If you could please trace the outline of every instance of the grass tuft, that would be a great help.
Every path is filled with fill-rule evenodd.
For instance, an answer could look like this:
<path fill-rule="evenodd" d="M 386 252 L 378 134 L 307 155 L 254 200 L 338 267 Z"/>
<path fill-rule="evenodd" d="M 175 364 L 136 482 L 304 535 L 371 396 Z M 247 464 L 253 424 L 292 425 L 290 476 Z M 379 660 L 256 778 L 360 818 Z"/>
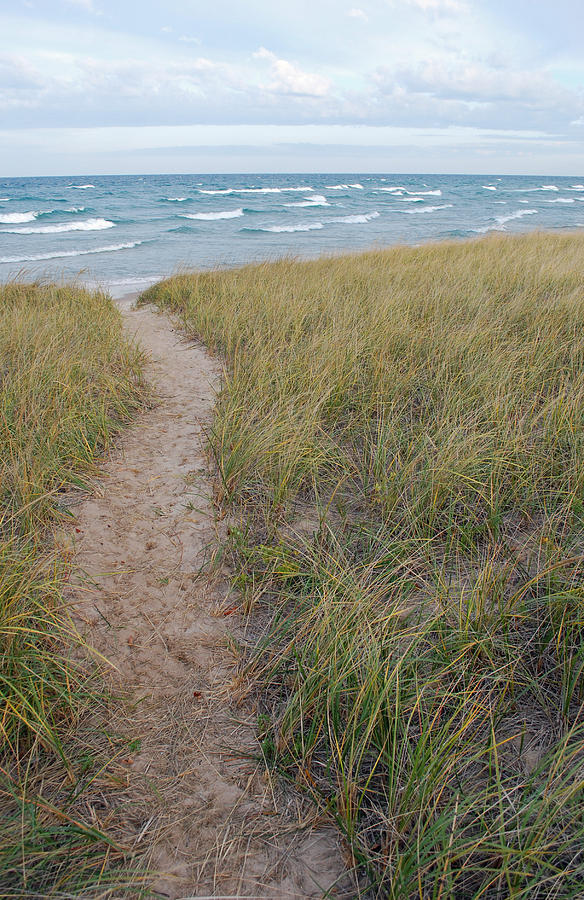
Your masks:
<path fill-rule="evenodd" d="M 565 898 L 578 896 L 584 876 L 584 615 L 584 239 L 578 235 L 544 233 L 376 251 L 306 262 L 290 259 L 233 270 L 175 276 L 147 290 L 142 298 L 178 315 L 186 330 L 226 357 L 228 370 L 209 441 L 219 474 L 219 497 L 230 509 L 236 576 L 250 609 L 260 600 L 272 613 L 272 629 L 251 660 L 266 703 L 260 737 L 274 767 L 303 786 L 337 822 L 372 895 L 391 898 Z"/>
<path fill-rule="evenodd" d="M 83 643 L 68 614 L 62 592 L 70 576 L 70 553 L 55 548 L 50 532 L 71 518 L 71 490 L 87 489 L 88 478 L 98 473 L 97 462 L 121 427 L 129 421 L 146 399 L 141 352 L 123 338 L 121 318 L 108 296 L 71 286 L 13 283 L 0 288 L 0 897 L 89 896 L 100 884 L 103 897 L 111 872 L 112 841 L 97 828 L 77 816 L 64 802 L 65 794 L 80 790 L 82 772 L 72 752 L 72 730 L 84 710 L 98 699 L 83 659 Z"/>

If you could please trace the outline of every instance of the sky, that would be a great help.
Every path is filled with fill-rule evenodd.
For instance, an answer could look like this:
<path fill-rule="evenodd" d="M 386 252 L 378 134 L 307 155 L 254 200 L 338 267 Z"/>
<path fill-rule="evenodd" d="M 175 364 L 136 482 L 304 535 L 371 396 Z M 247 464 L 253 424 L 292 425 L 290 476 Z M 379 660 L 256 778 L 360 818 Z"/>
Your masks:
<path fill-rule="evenodd" d="M 584 175 L 584 3 L 575 0 L 276 0 L 0 0 L 0 176 L 202 172 L 402 172 Z"/>

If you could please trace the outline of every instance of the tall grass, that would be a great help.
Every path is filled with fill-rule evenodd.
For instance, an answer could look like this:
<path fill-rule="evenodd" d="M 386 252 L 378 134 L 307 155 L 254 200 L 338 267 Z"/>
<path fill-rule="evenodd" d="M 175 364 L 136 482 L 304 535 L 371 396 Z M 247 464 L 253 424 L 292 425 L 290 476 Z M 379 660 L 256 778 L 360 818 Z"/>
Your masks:
<path fill-rule="evenodd" d="M 68 747 L 70 731 L 92 696 L 87 673 L 80 663 L 80 639 L 68 615 L 61 591 L 68 577 L 70 561 L 51 544 L 51 529 L 70 519 L 69 490 L 84 488 L 115 433 L 133 416 L 145 398 L 141 352 L 123 338 L 120 315 L 107 296 L 73 287 L 15 283 L 0 286 L 0 804 L 0 896 L 51 896 L 66 886 L 70 892 L 97 881 L 110 850 L 110 842 L 93 827 L 85 826 L 63 807 L 53 809 L 46 795 L 62 793 L 62 783 L 70 785 L 66 793 L 78 790 L 79 767 Z"/>
<path fill-rule="evenodd" d="M 225 504 L 230 505 L 238 581 L 250 607 L 260 598 L 274 610 L 271 634 L 255 652 L 253 665 L 264 691 L 274 765 L 303 785 L 337 821 L 373 894 L 394 898 L 540 898 L 577 896 L 584 878 L 584 644 L 583 640 L 584 414 L 584 241 L 580 235 L 534 235 L 372 252 L 308 262 L 286 260 L 229 271 L 176 276 L 149 289 L 142 297 L 178 314 L 186 329 L 226 356 L 228 371 L 210 439 Z"/>

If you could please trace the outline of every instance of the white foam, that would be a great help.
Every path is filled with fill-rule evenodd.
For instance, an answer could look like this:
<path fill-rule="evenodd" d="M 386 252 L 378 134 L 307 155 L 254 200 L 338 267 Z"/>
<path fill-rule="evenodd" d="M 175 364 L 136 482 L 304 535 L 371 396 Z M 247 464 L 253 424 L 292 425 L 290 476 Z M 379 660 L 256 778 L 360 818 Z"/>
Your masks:
<path fill-rule="evenodd" d="M 497 189 L 497 187 L 492 185 L 482 185 L 483 189 L 492 191 L 496 191 Z"/>
<path fill-rule="evenodd" d="M 453 204 L 441 204 L 443 205 L 431 206 L 426 206 L 413 209 L 395 209 L 394 211 L 410 214 L 430 213 L 431 212 L 453 207 Z"/>
<path fill-rule="evenodd" d="M 550 200 L 546 200 L 545 202 L 552 203 L 560 203 L 569 204 L 574 203 L 576 198 L 555 198 Z"/>
<path fill-rule="evenodd" d="M 32 261 L 40 261 L 61 258 L 74 257 L 91 254 L 97 254 L 107 252 L 113 252 L 121 250 L 133 248 L 143 243 L 143 241 L 135 241 L 115 245 L 111 245 L 85 250 L 57 251 L 50 253 L 39 254 L 27 256 L 15 257 L 0 257 L 0 263 L 16 263 Z"/>
<path fill-rule="evenodd" d="M 11 198 L 5 197 L 4 198 L 0 198 L 0 202 L 9 202 Z"/>
<path fill-rule="evenodd" d="M 364 190 L 363 186 L 359 183 L 345 184 L 341 184 L 324 186 L 329 190 L 344 190 L 355 189 Z"/>
<path fill-rule="evenodd" d="M 379 212 L 375 211 L 370 213 L 350 215 L 342 217 L 332 217 L 319 222 L 299 223 L 295 225 L 276 226 L 266 226 L 258 228 L 257 230 L 278 233 L 291 233 L 301 231 L 319 230 L 323 228 L 327 225 L 344 224 L 365 224 L 372 219 L 379 217 Z"/>
<path fill-rule="evenodd" d="M 358 183 L 354 183 L 356 184 L 350 184 L 349 186 L 350 188 L 363 190 L 364 189 L 362 185 Z"/>
<path fill-rule="evenodd" d="M 211 195 L 220 194 L 230 194 L 234 193 L 239 194 L 274 194 L 286 192 L 309 192 L 315 190 L 309 186 L 302 187 L 284 187 L 262 188 L 230 188 L 217 190 L 201 189 L 199 193 Z"/>
<path fill-rule="evenodd" d="M 574 185 L 570 186 L 569 190 L 576 191 L 584 191 L 584 185 L 580 184 L 576 184 L 578 185 Z"/>
<path fill-rule="evenodd" d="M 327 224 L 364 224 L 375 218 L 379 217 L 379 212 L 375 211 L 370 213 L 350 215 L 343 217 L 335 217 L 327 220 Z"/>
<path fill-rule="evenodd" d="M 442 192 L 440 189 L 424 191 L 411 191 L 404 189 L 404 192 L 410 195 L 419 196 L 442 196 Z"/>
<path fill-rule="evenodd" d="M 382 187 L 377 190 L 385 192 L 393 193 L 397 192 L 402 193 L 406 190 L 404 187 L 400 186 L 391 186 L 387 187 Z"/>
<path fill-rule="evenodd" d="M 69 185 L 70 188 L 79 189 L 86 189 L 95 188 L 95 185 L 91 184 L 85 184 L 81 185 Z"/>
<path fill-rule="evenodd" d="M 1 228 L 0 232 L 14 234 L 53 234 L 80 231 L 98 231 L 115 227 L 115 223 L 101 218 L 95 218 L 74 222 L 59 223 L 54 225 L 42 226 L 31 228 Z"/>
<path fill-rule="evenodd" d="M 424 201 L 422 197 L 404 197 L 399 201 L 402 202 L 421 202 L 423 203 Z"/>
<path fill-rule="evenodd" d="M 493 230 L 500 231 L 506 231 L 505 224 L 510 221 L 524 217 L 522 216 L 537 214 L 539 210 L 533 209 L 527 210 L 518 210 L 508 215 L 495 217 L 495 224 L 490 225 L 479 228 L 470 229 L 476 233 L 486 233 Z"/>
<path fill-rule="evenodd" d="M 168 197 L 164 199 L 170 202 L 183 202 L 189 199 L 190 198 L 184 197 Z"/>
<path fill-rule="evenodd" d="M 317 207 L 328 206 L 330 205 L 325 196 L 321 195 L 315 195 L 312 197 L 307 197 L 302 201 L 282 204 L 286 207 Z"/>
<path fill-rule="evenodd" d="M 558 192 L 559 188 L 554 185 L 545 185 L 533 188 L 517 189 L 512 189 L 511 192 L 532 192 L 549 191 Z"/>
<path fill-rule="evenodd" d="M 28 212 L 0 215 L 0 224 L 12 224 L 23 223 L 33 221 L 38 217 L 38 213 L 33 211 Z"/>
<path fill-rule="evenodd" d="M 507 222 L 512 220 L 521 218 L 528 215 L 538 214 L 538 209 L 529 209 L 527 210 L 518 210 L 508 215 L 504 216 L 500 216 L 496 217 L 496 221 L 499 225 L 503 225 Z"/>
<path fill-rule="evenodd" d="M 182 218 L 209 221 L 225 219 L 231 219 L 245 215 L 242 208 L 239 208 L 234 210 L 208 213 L 182 214 L 179 216 Z"/>
<path fill-rule="evenodd" d="M 304 223 L 296 225 L 280 226 L 268 226 L 262 227 L 256 230 L 275 233 L 282 233 L 305 232 L 313 230 L 318 230 L 324 228 L 324 223 L 320 222 L 316 222 L 314 223 Z"/>

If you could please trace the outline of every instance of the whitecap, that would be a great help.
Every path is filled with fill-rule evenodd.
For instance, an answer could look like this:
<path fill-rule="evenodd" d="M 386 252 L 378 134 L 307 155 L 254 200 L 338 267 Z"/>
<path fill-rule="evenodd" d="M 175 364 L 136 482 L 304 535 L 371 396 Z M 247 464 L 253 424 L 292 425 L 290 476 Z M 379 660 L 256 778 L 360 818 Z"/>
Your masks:
<path fill-rule="evenodd" d="M 399 192 L 401 193 L 407 190 L 404 187 L 400 186 L 391 186 L 387 187 L 382 187 L 377 189 L 380 191 L 392 193 Z"/>
<path fill-rule="evenodd" d="M 421 196 L 442 196 L 442 191 L 439 189 L 424 191 L 411 191 L 404 189 L 404 192 L 410 195 Z"/>
<path fill-rule="evenodd" d="M 163 199 L 167 200 L 165 201 L 172 202 L 183 202 L 189 199 L 188 197 L 168 197 Z"/>
<path fill-rule="evenodd" d="M 550 200 L 546 200 L 545 202 L 552 203 L 559 203 L 570 204 L 575 202 L 576 198 L 555 198 Z"/>
<path fill-rule="evenodd" d="M 569 190 L 576 191 L 584 191 L 584 185 L 580 184 L 576 184 L 578 185 L 573 185 L 568 188 Z"/>
<path fill-rule="evenodd" d="M 404 197 L 399 201 L 402 202 L 421 202 L 423 203 L 424 201 L 422 197 Z"/>
<path fill-rule="evenodd" d="M 290 233 L 302 231 L 320 230 L 327 225 L 346 224 L 365 224 L 372 219 L 379 217 L 379 212 L 373 211 L 369 213 L 349 215 L 348 216 L 328 218 L 322 221 L 306 223 L 299 223 L 295 225 L 285 225 L 263 226 L 253 229 L 244 229 L 247 230 L 257 230 L 275 233 Z"/>
<path fill-rule="evenodd" d="M 0 202 L 9 202 L 11 198 L 7 197 L 3 197 L 5 198 L 0 198 Z"/>
<path fill-rule="evenodd" d="M 125 243 L 83 250 L 59 251 L 48 253 L 17 257 L 0 257 L 0 263 L 16 263 L 32 261 L 40 261 L 61 258 L 74 257 L 91 254 L 97 254 L 107 252 L 113 252 L 126 249 L 131 249 L 143 243 L 143 241 L 134 241 Z"/>
<path fill-rule="evenodd" d="M 37 218 L 38 212 L 32 211 L 28 212 L 0 215 L 0 224 L 12 224 L 23 223 L 33 221 Z"/>
<path fill-rule="evenodd" d="M 303 232 L 322 229 L 324 227 L 324 223 L 320 222 L 316 222 L 312 223 L 305 223 L 294 225 L 272 226 L 266 226 L 255 229 L 248 229 L 251 230 L 256 230 L 275 233 L 284 233 Z"/>
<path fill-rule="evenodd" d="M 519 189 L 511 189 L 510 193 L 511 192 L 534 192 L 547 191 L 558 192 L 559 188 L 554 185 L 544 185 L 539 187 Z"/>
<path fill-rule="evenodd" d="M 375 218 L 379 217 L 379 212 L 373 210 L 371 213 L 350 215 L 343 217 L 336 217 L 326 220 L 327 224 L 364 224 Z"/>
<path fill-rule="evenodd" d="M 85 220 L 73 222 L 59 223 L 54 225 L 42 226 L 31 228 L 1 228 L 0 232 L 14 234 L 53 234 L 80 231 L 98 231 L 115 227 L 115 223 L 102 218 L 94 218 Z"/>
<path fill-rule="evenodd" d="M 315 195 L 312 197 L 307 197 L 302 201 L 282 204 L 286 207 L 317 207 L 328 206 L 330 205 L 325 196 L 321 195 Z"/>
<path fill-rule="evenodd" d="M 528 210 L 518 210 L 506 216 L 499 216 L 495 218 L 495 224 L 484 226 L 485 227 L 470 229 L 476 233 L 486 233 L 489 231 L 494 230 L 498 231 L 505 230 L 505 224 L 510 221 L 520 218 L 527 215 L 538 214 L 538 209 L 530 209 Z"/>
<path fill-rule="evenodd" d="M 394 209 L 394 211 L 410 214 L 430 213 L 431 212 L 453 207 L 453 204 L 444 204 L 436 206 L 426 206 L 413 209 Z"/>
<path fill-rule="evenodd" d="M 199 193 L 211 195 L 222 194 L 224 195 L 233 193 L 240 194 L 274 194 L 286 192 L 309 192 L 315 190 L 309 186 L 303 187 L 298 187 L 244 188 L 232 188 L 213 190 L 205 189 L 201 189 Z"/>
<path fill-rule="evenodd" d="M 497 189 L 497 187 L 492 185 L 482 185 L 483 189 L 492 191 L 496 191 Z"/>
<path fill-rule="evenodd" d="M 228 211 L 205 213 L 185 214 L 181 214 L 180 217 L 183 218 L 208 221 L 237 218 L 244 215 L 243 207 L 234 210 Z"/>
<path fill-rule="evenodd" d="M 84 184 L 80 185 L 69 185 L 70 188 L 79 189 L 86 189 L 95 188 L 95 185 L 91 184 Z"/>

